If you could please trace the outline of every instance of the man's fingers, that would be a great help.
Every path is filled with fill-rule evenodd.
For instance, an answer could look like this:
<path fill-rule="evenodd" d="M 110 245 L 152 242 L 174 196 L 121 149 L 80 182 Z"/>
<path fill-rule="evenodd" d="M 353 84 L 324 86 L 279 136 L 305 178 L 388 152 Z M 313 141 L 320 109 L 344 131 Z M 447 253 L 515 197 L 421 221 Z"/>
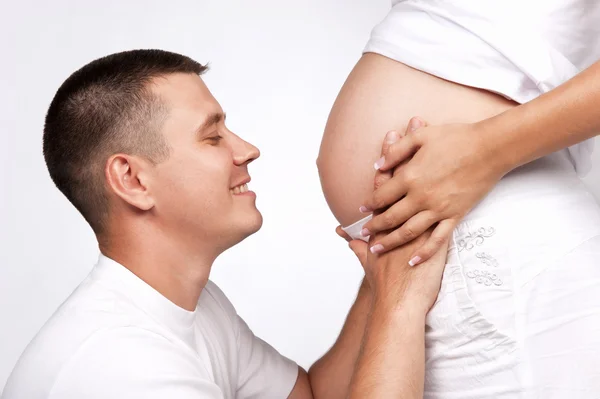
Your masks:
<path fill-rule="evenodd" d="M 429 259 L 437 253 L 448 241 L 457 223 L 453 220 L 447 219 L 440 222 L 436 227 L 429 238 L 427 240 L 411 257 L 410 265 L 415 266 Z"/>
<path fill-rule="evenodd" d="M 367 256 L 368 246 L 366 242 L 359 240 L 352 240 L 349 244 L 350 248 L 355 254 L 359 260 L 364 269 L 365 268 L 367 263 Z"/>
<path fill-rule="evenodd" d="M 345 239 L 348 243 L 349 242 L 353 239 L 343 230 L 341 225 L 340 225 L 336 227 L 336 232 L 340 237 Z"/>
<path fill-rule="evenodd" d="M 364 269 L 366 264 L 368 247 L 367 243 L 361 240 L 352 239 L 347 233 L 343 230 L 341 225 L 336 227 L 336 233 L 341 237 L 345 239 L 349 244 L 350 249 L 352 250 L 359 260 Z"/>

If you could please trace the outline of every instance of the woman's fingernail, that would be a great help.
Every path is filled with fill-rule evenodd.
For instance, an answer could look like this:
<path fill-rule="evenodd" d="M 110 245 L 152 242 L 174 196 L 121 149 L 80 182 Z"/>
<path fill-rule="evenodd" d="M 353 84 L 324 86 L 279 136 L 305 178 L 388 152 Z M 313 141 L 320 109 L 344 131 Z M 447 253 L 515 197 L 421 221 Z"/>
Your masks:
<path fill-rule="evenodd" d="M 363 205 L 364 206 L 360 206 L 359 211 L 362 213 L 368 213 L 372 211 L 367 207 Z"/>
<path fill-rule="evenodd" d="M 409 127 L 410 131 L 415 131 L 421 127 L 421 121 L 417 118 L 415 117 L 410 120 L 410 125 Z"/>
<path fill-rule="evenodd" d="M 379 244 L 376 244 L 370 248 L 370 251 L 374 254 L 376 254 L 382 251 L 383 251 L 384 248 L 383 245 Z"/>
<path fill-rule="evenodd" d="M 379 170 L 384 164 L 385 163 L 385 159 L 386 158 L 382 157 L 376 162 L 375 162 L 374 166 L 375 170 Z"/>
<path fill-rule="evenodd" d="M 415 256 L 409 261 L 409 265 L 412 266 L 414 266 L 421 262 L 421 257 L 417 256 Z"/>
<path fill-rule="evenodd" d="M 371 235 L 371 233 L 367 228 L 363 228 L 361 231 L 361 236 L 366 237 Z"/>
<path fill-rule="evenodd" d="M 386 141 L 388 144 L 392 144 L 396 142 L 400 137 L 398 132 L 396 131 L 391 131 L 387 133 L 386 137 Z"/>

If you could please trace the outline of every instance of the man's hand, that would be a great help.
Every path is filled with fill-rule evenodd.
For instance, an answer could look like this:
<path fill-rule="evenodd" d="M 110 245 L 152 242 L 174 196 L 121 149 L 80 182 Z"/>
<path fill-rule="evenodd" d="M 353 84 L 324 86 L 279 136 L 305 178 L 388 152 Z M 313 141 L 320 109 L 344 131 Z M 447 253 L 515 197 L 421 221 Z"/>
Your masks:
<path fill-rule="evenodd" d="M 353 353 L 357 362 L 348 363 L 354 356 L 344 356 L 344 362 L 337 361 L 345 366 L 343 370 L 353 372 L 351 385 L 348 391 L 349 374 L 328 374 L 331 378 L 323 384 L 312 384 L 315 397 L 333 397 L 334 393 L 351 398 L 422 398 L 424 371 L 424 337 L 425 315 L 437 298 L 446 257 L 446 247 L 420 268 L 411 268 L 406 264 L 416 242 L 380 255 L 369 251 L 366 243 L 361 240 L 352 240 L 339 226 L 335 231 L 347 241 L 363 266 L 366 276 L 363 282 L 356 302 L 338 341 L 328 355 L 321 359 L 315 370 L 323 369 L 324 359 L 328 359 L 330 365 L 336 356 L 341 359 L 340 353 Z M 342 351 L 342 338 L 349 325 L 365 331 L 359 357 L 355 345 L 358 341 L 354 340 Z M 405 135 L 389 131 L 381 153 L 385 155 L 390 146 Z M 374 187 L 378 188 L 392 177 L 392 171 L 376 172 Z M 336 390 L 322 388 L 338 383 Z M 366 324 L 366 314 L 370 319 Z M 360 335 L 354 334 L 355 339 Z M 320 378 L 314 382 L 324 380 Z"/>
<path fill-rule="evenodd" d="M 387 172 L 398 166 L 393 177 L 376 190 L 361 209 L 362 211 L 383 210 L 364 226 L 363 235 L 367 235 L 387 231 L 387 235 L 378 235 L 376 240 L 371 240 L 371 251 L 382 253 L 412 241 L 434 226 L 428 241 L 421 241 L 410 258 L 410 265 L 421 263 L 440 250 L 460 221 L 495 185 L 506 172 L 501 164 L 493 162 L 493 157 L 481 139 L 482 135 L 477 124 L 458 124 L 438 126 L 428 126 L 417 118 L 412 118 L 409 124 L 410 134 L 390 146 L 386 154 L 375 165 L 382 172 Z"/>
<path fill-rule="evenodd" d="M 383 306 L 392 312 L 401 307 L 409 307 L 424 318 L 435 302 L 439 292 L 447 256 L 448 242 L 443 242 L 441 248 L 431 257 L 418 267 L 411 267 L 408 262 L 413 252 L 427 241 L 431 234 L 430 229 L 409 243 L 382 254 L 374 254 L 369 252 L 367 258 L 367 264 L 365 269 L 367 278 L 374 296 L 374 306 Z M 377 235 L 370 240 L 377 240 L 383 235 Z"/>
<path fill-rule="evenodd" d="M 425 364 L 425 323 L 426 315 L 435 302 L 440 288 L 447 252 L 447 245 L 418 267 L 412 267 L 407 264 L 411 253 L 429 237 L 428 231 L 424 235 L 409 243 L 382 254 L 368 252 L 365 267 L 366 276 L 373 298 L 361 351 L 350 386 L 349 399 L 394 398 L 419 399 L 423 398 Z M 371 243 L 379 239 L 382 233 L 371 237 Z"/>
<path fill-rule="evenodd" d="M 354 253 L 358 259 L 364 270 L 366 266 L 368 251 L 368 246 L 366 242 L 362 240 L 352 239 L 343 229 L 342 231 L 342 226 L 337 226 L 336 231 L 337 234 L 348 242 L 350 248 Z"/>

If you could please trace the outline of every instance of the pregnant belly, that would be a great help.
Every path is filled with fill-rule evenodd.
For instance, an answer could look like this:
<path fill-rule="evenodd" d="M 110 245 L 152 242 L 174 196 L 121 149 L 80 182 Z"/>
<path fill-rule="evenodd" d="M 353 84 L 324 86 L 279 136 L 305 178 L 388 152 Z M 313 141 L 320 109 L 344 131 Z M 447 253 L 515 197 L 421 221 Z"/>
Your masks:
<path fill-rule="evenodd" d="M 497 94 L 447 81 L 417 70 L 377 54 L 367 53 L 359 61 L 347 79 L 338 96 L 330 114 L 322 141 L 317 163 L 322 186 L 326 199 L 334 215 L 342 225 L 348 225 L 364 217 L 357 209 L 373 190 L 373 180 L 375 172 L 372 165 L 379 157 L 384 136 L 390 130 L 405 130 L 410 117 L 418 116 L 432 124 L 475 122 L 495 115 L 518 105 Z"/>

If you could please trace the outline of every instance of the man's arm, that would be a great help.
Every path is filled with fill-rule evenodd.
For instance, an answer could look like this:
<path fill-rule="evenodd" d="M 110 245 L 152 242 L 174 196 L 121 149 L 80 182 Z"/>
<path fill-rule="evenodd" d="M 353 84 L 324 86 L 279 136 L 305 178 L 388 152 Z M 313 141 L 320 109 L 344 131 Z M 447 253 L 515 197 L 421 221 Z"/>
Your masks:
<path fill-rule="evenodd" d="M 308 375 L 304 369 L 298 366 L 298 376 L 295 384 L 292 391 L 288 397 L 288 399 L 312 399 L 313 397 L 311 386 Z"/>
<path fill-rule="evenodd" d="M 411 243 L 382 255 L 370 255 L 366 269 L 373 292 L 372 307 L 368 320 L 362 348 L 356 364 L 356 369 L 351 381 L 349 399 L 379 399 L 392 398 L 415 399 L 423 397 L 424 382 L 425 334 L 425 317 L 438 295 L 447 254 L 447 242 L 435 255 L 418 267 L 409 266 L 408 261 L 412 251 L 429 238 L 430 230 Z"/>
<path fill-rule="evenodd" d="M 365 338 L 365 329 L 369 315 L 373 307 L 373 290 L 369 278 L 373 274 L 369 264 L 369 260 L 367 244 L 360 240 L 352 240 L 339 226 L 336 232 L 350 243 L 350 247 L 358 258 L 366 273 L 365 278 L 359 290 L 357 298 L 348 315 L 343 328 L 337 341 L 329 351 L 311 367 L 309 374 L 314 397 L 331 399 L 348 397 L 352 376 L 356 370 L 356 363 L 361 351 L 361 344 Z M 379 313 L 382 309 L 378 305 L 376 313 L 370 317 L 371 333 L 366 343 L 371 344 L 380 340 L 373 331 L 379 329 L 375 325 L 381 321 Z M 393 132 L 388 132 L 382 147 L 382 154 L 385 155 L 390 145 L 405 136 L 405 132 Z M 391 177 L 392 171 L 385 173 L 378 172 L 375 178 L 374 189 L 378 187 Z M 445 252 L 438 261 L 443 265 L 445 261 Z M 354 379 L 362 379 L 363 368 L 360 376 Z M 390 261 L 396 261 L 396 252 L 394 258 Z M 406 248 L 401 252 L 406 254 Z M 371 355 L 366 358 L 362 359 L 371 359 Z M 418 340 L 415 346 L 419 347 Z M 371 366 L 362 366 L 367 369 Z"/>
<path fill-rule="evenodd" d="M 363 347 L 352 382 L 350 399 L 358 399 L 373 398 L 382 399 L 387 397 L 409 399 L 423 398 L 425 313 L 411 310 L 411 305 L 407 304 L 399 309 L 390 308 L 386 303 L 375 304 L 369 319 Z"/>
<path fill-rule="evenodd" d="M 347 398 L 351 378 L 354 371 L 355 364 L 359 354 L 369 311 L 371 307 L 371 292 L 367 281 L 362 282 L 355 302 L 351 308 L 341 332 L 335 343 L 327 353 L 311 366 L 309 373 L 313 394 L 316 399 L 324 398 L 328 399 Z"/>

